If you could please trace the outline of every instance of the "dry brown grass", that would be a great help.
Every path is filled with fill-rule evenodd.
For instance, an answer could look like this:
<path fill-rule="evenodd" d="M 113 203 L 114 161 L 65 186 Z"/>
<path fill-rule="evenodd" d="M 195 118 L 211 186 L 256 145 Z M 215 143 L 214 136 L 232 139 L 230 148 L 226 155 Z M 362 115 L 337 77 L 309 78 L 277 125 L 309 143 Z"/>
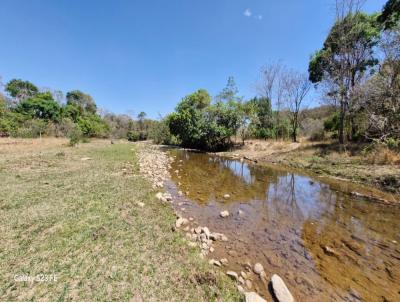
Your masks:
<path fill-rule="evenodd" d="M 389 149 L 388 147 L 384 146 L 377 146 L 379 147 L 375 147 L 372 151 L 368 152 L 365 158 L 366 162 L 370 164 L 377 165 L 400 165 L 400 155 L 399 153 Z"/>

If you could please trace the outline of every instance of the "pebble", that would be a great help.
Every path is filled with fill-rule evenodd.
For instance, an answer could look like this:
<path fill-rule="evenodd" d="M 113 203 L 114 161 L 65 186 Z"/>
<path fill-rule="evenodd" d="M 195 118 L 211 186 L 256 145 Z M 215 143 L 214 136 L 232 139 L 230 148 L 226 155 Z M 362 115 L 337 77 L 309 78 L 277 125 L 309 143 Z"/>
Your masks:
<path fill-rule="evenodd" d="M 255 264 L 253 269 L 256 274 L 260 275 L 264 270 L 263 266 L 259 263 L 257 263 Z"/>
<path fill-rule="evenodd" d="M 238 274 L 236 272 L 232 271 L 227 271 L 226 274 L 234 280 L 237 281 L 238 279 Z"/>
<path fill-rule="evenodd" d="M 223 199 L 229 199 L 230 197 L 230 195 L 229 194 L 225 194 L 223 197 L 225 198 Z"/>
<path fill-rule="evenodd" d="M 217 267 L 221 267 L 221 265 L 222 265 L 220 261 L 212 259 L 209 261 L 209 264 L 217 266 Z"/>
<path fill-rule="evenodd" d="M 249 280 L 245 280 L 246 287 L 249 289 L 253 288 L 252 287 L 252 282 Z"/>
<path fill-rule="evenodd" d="M 246 292 L 245 295 L 245 302 L 268 302 L 256 293 L 254 292 Z"/>
<path fill-rule="evenodd" d="M 184 218 L 181 217 L 177 219 L 175 225 L 178 229 L 179 228 L 182 226 L 187 224 L 188 222 L 189 221 L 185 218 Z"/>
<path fill-rule="evenodd" d="M 220 214 L 221 217 L 224 218 L 229 216 L 229 212 L 225 210 L 223 211 L 221 211 Z"/>

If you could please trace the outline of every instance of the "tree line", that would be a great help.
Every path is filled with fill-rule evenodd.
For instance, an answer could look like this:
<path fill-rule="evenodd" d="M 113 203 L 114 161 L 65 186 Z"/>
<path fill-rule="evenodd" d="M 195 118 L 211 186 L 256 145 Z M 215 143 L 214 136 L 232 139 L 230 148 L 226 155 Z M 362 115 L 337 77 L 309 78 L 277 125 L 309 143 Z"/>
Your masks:
<path fill-rule="evenodd" d="M 280 63 L 267 64 L 261 68 L 260 79 L 257 83 L 257 96 L 247 100 L 240 96 L 233 77 L 228 78 L 227 86 L 217 95 L 213 97 L 204 89 L 200 89 L 184 97 L 178 104 L 173 112 L 159 121 L 147 119 L 144 111 L 134 119 L 127 115 L 119 115 L 100 111 L 91 96 L 78 90 L 67 92 L 64 102 L 60 91 L 39 90 L 32 82 L 15 79 L 3 86 L 7 95 L 0 95 L 0 136 L 10 136 L 35 137 L 43 134 L 70 137 L 76 140 L 82 137 L 112 137 L 127 138 L 134 141 L 150 138 L 159 143 L 181 145 L 185 147 L 209 150 L 224 150 L 240 139 L 242 143 L 249 138 L 298 140 L 298 136 L 306 136 L 313 140 L 337 139 L 339 143 L 366 141 L 377 141 L 400 149 L 400 0 L 388 0 L 380 13 L 367 14 L 361 10 L 363 0 L 336 0 L 336 18 L 321 48 L 310 57 L 308 72 L 303 73 L 293 70 Z M 313 85 L 320 94 L 323 103 L 319 108 L 307 109 L 309 93 Z"/>
<path fill-rule="evenodd" d="M 228 79 L 228 84 L 213 100 L 206 90 L 201 89 L 183 98 L 173 113 L 163 120 L 164 125 L 158 141 L 178 143 L 186 147 L 213 150 L 227 149 L 233 143 L 232 138 L 239 136 L 244 144 L 245 139 L 250 137 L 259 138 L 291 139 L 296 143 L 299 133 L 319 141 L 328 138 L 337 139 L 340 143 L 364 141 L 377 141 L 400 148 L 400 0 L 388 0 L 381 13 L 367 14 L 361 11 L 362 0 L 336 0 L 336 19 L 325 40 L 322 48 L 313 54 L 309 63 L 308 73 L 297 72 L 279 63 L 264 65 L 261 70 L 261 80 L 257 84 L 258 96 L 246 101 L 238 95 L 238 90 L 232 77 Z M 320 107 L 324 110 L 315 110 L 321 115 L 310 117 L 310 111 L 306 108 L 307 96 L 313 85 L 319 91 L 325 104 Z"/>
<path fill-rule="evenodd" d="M 13 79 L 4 85 L 6 95 L 0 94 L 0 136 L 9 136 L 30 138 L 41 137 L 42 135 L 60 137 L 67 137 L 71 139 L 71 143 L 75 144 L 81 140 L 94 137 L 103 138 L 109 137 L 116 138 L 126 138 L 134 141 L 147 139 L 151 130 L 158 122 L 146 118 L 146 113 L 140 112 L 135 119 L 127 115 L 119 115 L 108 112 L 101 112 L 91 96 L 79 90 L 68 91 L 65 96 L 59 91 L 41 90 L 31 82 L 18 79 Z"/>

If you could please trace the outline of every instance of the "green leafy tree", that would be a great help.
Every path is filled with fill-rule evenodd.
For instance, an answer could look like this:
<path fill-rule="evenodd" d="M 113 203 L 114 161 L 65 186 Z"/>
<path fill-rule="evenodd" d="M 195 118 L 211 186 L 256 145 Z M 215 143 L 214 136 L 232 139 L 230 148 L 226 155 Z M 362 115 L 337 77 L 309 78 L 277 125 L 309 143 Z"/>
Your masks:
<path fill-rule="evenodd" d="M 219 102 L 239 101 L 243 100 L 241 99 L 243 98 L 238 97 L 238 89 L 235 82 L 234 78 L 232 77 L 233 76 L 229 77 L 225 88 L 216 96 L 216 101 Z"/>
<path fill-rule="evenodd" d="M 51 94 L 47 92 L 48 93 L 37 93 L 36 95 L 21 102 L 20 102 L 16 108 L 16 112 L 29 116 L 32 118 L 49 120 L 54 121 L 58 121 L 60 116 L 60 107 L 57 102 L 55 102 Z"/>
<path fill-rule="evenodd" d="M 146 116 L 146 113 L 142 111 L 142 112 L 139 113 L 137 117 L 138 118 L 139 128 L 139 129 L 142 133 L 144 129 L 144 124 Z"/>
<path fill-rule="evenodd" d="M 67 101 L 67 105 L 73 105 L 77 106 L 80 110 L 81 115 L 84 114 L 96 114 L 97 110 L 97 106 L 92 97 L 88 94 L 83 93 L 79 90 L 75 90 L 67 93 L 66 97 Z"/>
<path fill-rule="evenodd" d="M 389 29 L 392 28 L 399 22 L 400 18 L 400 0 L 388 0 L 384 7 L 382 12 L 378 19 L 379 22 L 384 25 L 385 29 Z"/>
<path fill-rule="evenodd" d="M 168 118 L 168 124 L 172 135 L 180 141 L 182 146 L 186 147 L 210 150 L 217 150 L 226 148 L 231 142 L 230 137 L 236 133 L 240 124 L 240 119 L 235 102 L 218 102 L 214 105 L 211 105 L 211 98 L 207 91 L 203 90 L 199 90 L 194 93 L 187 96 L 177 105 L 176 110 Z"/>
<path fill-rule="evenodd" d="M 344 143 L 344 126 L 347 115 L 350 111 L 350 122 L 354 116 L 353 96 L 355 88 L 358 86 L 368 69 L 376 65 L 377 61 L 374 55 L 374 48 L 379 41 L 380 31 L 376 21 L 376 15 L 369 15 L 358 12 L 349 12 L 342 18 L 338 19 L 330 31 L 324 43 L 323 48 L 315 53 L 309 64 L 309 78 L 311 82 L 316 83 L 325 82 L 329 88 L 327 95 L 333 99 L 339 106 L 340 117 L 338 134 L 340 143 Z M 351 123 L 353 128 L 356 125 Z"/>
<path fill-rule="evenodd" d="M 87 114 L 89 115 L 82 116 L 78 118 L 77 124 L 83 135 L 83 136 L 88 137 L 106 137 L 109 131 L 109 129 L 108 125 L 104 122 L 99 115 L 93 114 Z"/>
<path fill-rule="evenodd" d="M 27 98 L 32 97 L 38 93 L 39 91 L 37 87 L 35 85 L 28 81 L 24 81 L 20 79 L 11 79 L 5 86 L 5 91 L 12 97 L 19 101 L 23 100 Z"/>

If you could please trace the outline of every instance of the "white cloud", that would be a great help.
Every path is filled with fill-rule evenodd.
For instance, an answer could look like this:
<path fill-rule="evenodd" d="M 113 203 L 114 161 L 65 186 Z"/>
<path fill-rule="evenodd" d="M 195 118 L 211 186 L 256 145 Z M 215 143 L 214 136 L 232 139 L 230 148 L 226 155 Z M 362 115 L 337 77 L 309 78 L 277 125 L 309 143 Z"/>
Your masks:
<path fill-rule="evenodd" d="M 244 11 L 243 15 L 247 17 L 250 17 L 252 14 L 251 10 L 248 8 Z"/>
<path fill-rule="evenodd" d="M 256 19 L 261 20 L 263 19 L 263 16 L 262 15 L 258 15 L 257 17 L 256 15 Z"/>

